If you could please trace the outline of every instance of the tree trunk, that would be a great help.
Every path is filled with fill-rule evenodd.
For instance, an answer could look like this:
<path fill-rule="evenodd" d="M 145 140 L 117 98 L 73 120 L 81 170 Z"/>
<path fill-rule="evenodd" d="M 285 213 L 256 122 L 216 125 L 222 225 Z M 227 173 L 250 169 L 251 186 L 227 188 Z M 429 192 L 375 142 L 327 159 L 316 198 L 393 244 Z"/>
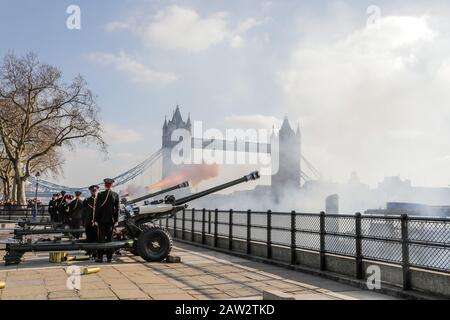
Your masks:
<path fill-rule="evenodd" d="M 15 199 L 18 205 L 26 205 L 25 184 L 25 180 L 22 174 L 23 169 L 23 165 L 21 161 L 21 159 L 17 159 L 15 163 L 14 164 L 14 181 L 16 189 L 15 195 Z"/>
<path fill-rule="evenodd" d="M 12 184 L 13 184 L 12 187 L 12 191 L 10 195 L 10 200 L 12 200 L 16 201 L 17 198 L 16 185 L 15 181 L 13 179 Z"/>
<path fill-rule="evenodd" d="M 19 176 L 17 177 L 15 177 L 16 191 L 16 200 L 18 205 L 26 205 L 25 185 L 25 183 L 21 177 Z"/>
<path fill-rule="evenodd" d="M 5 186 L 6 195 L 5 193 L 6 198 L 4 199 L 10 199 L 11 197 L 11 180 L 9 177 L 6 181 Z"/>
<path fill-rule="evenodd" d="M 9 200 L 11 196 L 11 182 L 9 178 L 5 178 L 7 179 L 3 179 L 3 200 Z"/>

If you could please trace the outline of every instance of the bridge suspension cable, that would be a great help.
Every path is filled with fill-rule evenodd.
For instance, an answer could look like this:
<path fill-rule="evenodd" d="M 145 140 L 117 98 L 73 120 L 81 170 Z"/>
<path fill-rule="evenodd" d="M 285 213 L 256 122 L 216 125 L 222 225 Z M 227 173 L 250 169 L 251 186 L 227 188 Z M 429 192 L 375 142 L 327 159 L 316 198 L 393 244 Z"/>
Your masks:
<path fill-rule="evenodd" d="M 134 167 L 119 175 L 113 178 L 116 186 L 122 185 L 130 181 L 141 174 L 160 158 L 162 153 L 162 149 L 161 148 L 149 157 Z M 78 188 L 65 186 L 57 184 L 43 180 L 38 180 L 38 185 L 40 189 L 47 192 L 51 192 L 55 193 L 64 190 L 70 193 L 77 191 L 88 192 L 88 186 Z M 34 185 L 36 184 L 36 179 L 33 175 L 28 178 L 28 181 Z M 101 182 L 96 184 L 100 186 L 105 183 Z"/>
<path fill-rule="evenodd" d="M 321 174 L 302 154 L 301 157 L 301 159 L 306 165 L 313 175 L 315 179 L 321 179 Z M 311 180 L 310 178 L 309 180 Z"/>
<path fill-rule="evenodd" d="M 161 148 L 139 164 L 115 177 L 113 177 L 115 181 L 115 185 L 118 186 L 122 185 L 132 180 L 142 174 L 160 158 L 162 154 L 162 150 Z M 39 180 L 38 183 L 40 190 L 49 193 L 56 193 L 62 190 L 71 193 L 77 191 L 88 192 L 88 186 L 76 188 L 57 184 L 43 180 Z M 321 179 L 321 173 L 301 154 L 301 159 L 308 170 L 307 174 L 303 169 L 300 173 L 300 176 L 305 182 L 314 180 Z M 257 148 L 259 152 L 265 153 L 270 152 L 270 143 L 266 146 L 262 144 Z M 30 176 L 28 180 L 31 184 L 36 185 L 36 179 L 34 176 Z M 215 141 L 220 143 L 224 147 L 226 141 Z M 208 148 L 204 143 L 200 145 L 204 148 Z M 98 185 L 102 187 L 103 182 L 98 183 Z M 251 149 L 247 147 L 245 151 Z"/>

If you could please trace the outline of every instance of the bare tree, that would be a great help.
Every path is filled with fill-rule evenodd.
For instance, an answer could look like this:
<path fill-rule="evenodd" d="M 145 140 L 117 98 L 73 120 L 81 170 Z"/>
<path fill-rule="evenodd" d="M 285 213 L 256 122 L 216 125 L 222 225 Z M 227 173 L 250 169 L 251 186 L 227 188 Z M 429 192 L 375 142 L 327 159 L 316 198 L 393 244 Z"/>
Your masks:
<path fill-rule="evenodd" d="M 98 118 L 98 109 L 94 97 L 81 76 L 77 76 L 72 82 L 68 83 L 63 82 L 61 73 L 57 68 L 47 64 L 40 63 L 35 54 L 30 53 L 23 57 L 18 57 L 13 54 L 5 55 L 3 64 L 0 69 L 0 133 L 6 156 L 12 162 L 18 204 L 25 204 L 25 180 L 36 171 L 50 170 L 57 174 L 61 164 L 60 147 L 74 148 L 75 143 L 96 143 L 102 151 L 106 151 L 106 145 L 101 135 L 102 131 Z"/>
<path fill-rule="evenodd" d="M 0 144 L 0 179 L 2 183 L 2 186 L 3 200 L 9 200 L 11 197 L 12 188 L 13 174 L 13 168 L 12 163 L 6 155 L 5 151 L 1 143 Z"/>

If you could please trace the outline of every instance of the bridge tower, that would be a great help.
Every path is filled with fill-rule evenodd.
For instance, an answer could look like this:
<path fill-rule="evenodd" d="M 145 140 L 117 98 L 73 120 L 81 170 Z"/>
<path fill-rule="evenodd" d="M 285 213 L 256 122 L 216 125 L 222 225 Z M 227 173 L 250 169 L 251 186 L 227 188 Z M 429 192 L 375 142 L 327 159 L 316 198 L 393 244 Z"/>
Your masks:
<path fill-rule="evenodd" d="M 278 171 L 271 178 L 271 192 L 276 202 L 279 201 L 283 193 L 297 190 L 300 188 L 301 156 L 301 135 L 299 125 L 297 127 L 296 133 L 292 128 L 287 117 L 285 117 L 278 133 L 279 145 L 279 162 Z M 276 138 L 275 133 L 272 133 L 272 138 Z"/>
<path fill-rule="evenodd" d="M 179 141 L 172 141 L 171 136 L 174 130 L 179 129 L 187 129 L 191 135 L 191 123 L 189 114 L 186 121 L 183 120 L 181 114 L 179 106 L 177 105 L 171 120 L 167 121 L 167 117 L 165 120 L 163 125 L 162 140 L 162 179 L 169 177 L 171 173 L 175 172 L 177 166 L 172 162 L 171 157 L 171 153 L 173 148 Z"/>

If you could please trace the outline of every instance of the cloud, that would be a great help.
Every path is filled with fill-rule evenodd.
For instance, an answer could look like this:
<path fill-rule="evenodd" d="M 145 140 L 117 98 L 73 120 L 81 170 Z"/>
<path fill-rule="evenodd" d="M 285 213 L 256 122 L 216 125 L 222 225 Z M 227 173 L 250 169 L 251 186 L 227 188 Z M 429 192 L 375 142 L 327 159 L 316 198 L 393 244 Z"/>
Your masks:
<path fill-rule="evenodd" d="M 88 58 L 93 62 L 100 64 L 100 65 L 111 66 L 118 71 L 127 74 L 133 82 L 144 85 L 162 85 L 169 84 L 177 80 L 178 77 L 172 73 L 161 72 L 151 69 L 142 62 L 131 57 L 121 50 L 118 54 L 96 52 L 89 54 Z"/>
<path fill-rule="evenodd" d="M 244 35 L 250 30 L 268 21 L 268 19 L 259 19 L 250 17 L 240 22 L 233 28 L 229 20 L 229 13 L 222 11 L 203 16 L 198 13 L 195 9 L 176 5 L 171 5 L 151 16 L 143 19 L 136 18 L 123 21 L 112 21 L 105 26 L 105 29 L 110 32 L 127 29 L 138 35 L 143 41 L 146 46 L 167 49 L 188 51 L 189 52 L 199 52 L 227 41 L 232 48 L 240 48 L 245 42 Z"/>
<path fill-rule="evenodd" d="M 417 172 L 417 168 L 448 151 L 450 147 L 448 140 L 450 111 L 446 103 L 450 97 L 450 79 L 448 75 L 450 47 L 441 31 L 431 28 L 430 18 L 409 16 L 388 16 L 333 41 L 321 41 L 319 36 L 313 41 L 302 41 L 293 51 L 290 59 L 276 74 L 291 114 L 299 117 L 304 128 L 304 146 L 328 177 L 343 181 L 352 170 L 359 171 L 361 178 L 374 184 L 385 175 L 398 174 L 415 178 L 418 183 L 426 184 L 433 179 L 444 182 L 450 175 L 441 176 L 445 168 L 436 168 L 434 176 Z"/>
<path fill-rule="evenodd" d="M 143 135 L 137 131 L 131 128 L 124 127 L 118 124 L 112 123 L 104 123 L 103 126 L 105 139 L 108 144 L 130 144 L 140 142 L 143 140 Z"/>
<path fill-rule="evenodd" d="M 230 40 L 230 46 L 233 48 L 238 48 L 242 47 L 244 43 L 244 39 L 241 36 L 237 35 Z"/>
<path fill-rule="evenodd" d="M 227 13 L 223 12 L 218 12 L 203 18 L 193 9 L 181 7 L 175 5 L 167 8 L 159 12 L 153 17 L 153 21 L 146 26 L 141 30 L 142 34 L 148 45 L 173 49 L 183 49 L 189 51 L 201 51 L 221 42 L 226 38 L 228 32 L 226 19 Z"/>
<path fill-rule="evenodd" d="M 106 24 L 105 29 L 107 32 L 113 32 L 128 29 L 130 26 L 130 21 L 112 21 Z"/>
<path fill-rule="evenodd" d="M 270 20 L 267 16 L 263 19 L 258 19 L 253 17 L 249 17 L 240 23 L 238 25 L 235 32 L 238 34 L 242 34 L 258 26 L 262 25 L 266 23 Z"/>

